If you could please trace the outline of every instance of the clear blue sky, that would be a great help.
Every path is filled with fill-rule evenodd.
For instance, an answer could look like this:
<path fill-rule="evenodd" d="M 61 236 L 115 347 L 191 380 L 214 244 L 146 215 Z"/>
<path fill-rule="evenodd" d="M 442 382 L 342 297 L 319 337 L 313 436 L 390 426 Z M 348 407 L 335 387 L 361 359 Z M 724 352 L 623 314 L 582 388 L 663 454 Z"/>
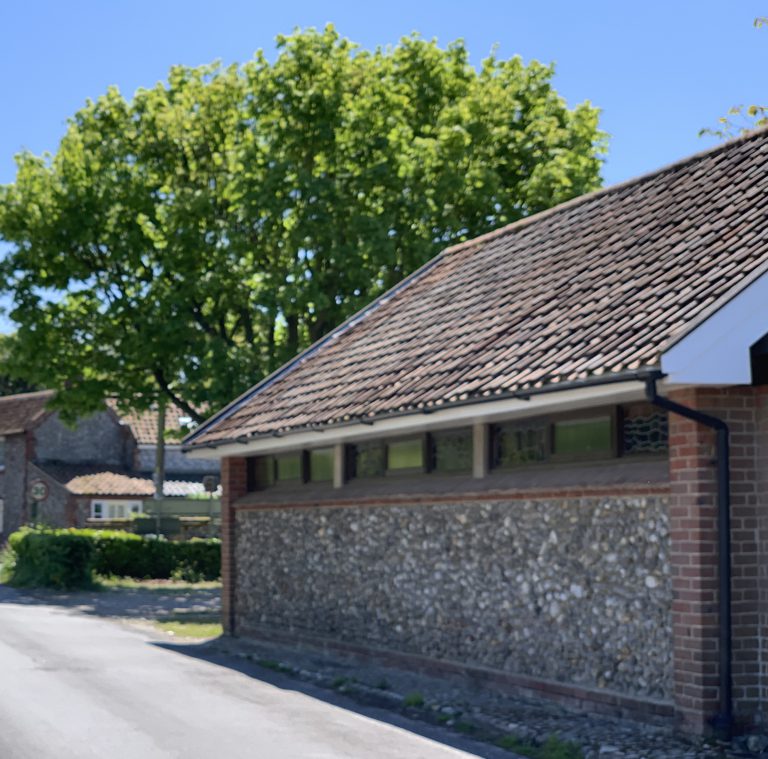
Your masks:
<path fill-rule="evenodd" d="M 195 65 L 220 59 L 227 63 L 245 61 L 260 47 L 272 52 L 274 36 L 299 27 L 335 24 L 340 33 L 367 47 L 392 43 L 414 30 L 443 44 L 463 37 L 476 64 L 498 43 L 499 54 L 557 63 L 555 86 L 571 105 L 587 99 L 603 110 L 602 127 L 610 133 L 610 151 L 603 173 L 607 185 L 631 177 L 712 145 L 714 139 L 697 137 L 700 127 L 713 126 L 732 104 L 768 101 L 768 29 L 754 29 L 753 18 L 768 15 L 768 0 L 648 0 L 644 2 L 549 0 L 388 0 L 381 2 L 212 0 L 60 0 L 16 2 L 0 2 L 0 184 L 14 181 L 13 155 L 24 148 L 37 153 L 55 150 L 69 115 L 114 83 L 126 94 L 163 79 L 172 63 Z"/>

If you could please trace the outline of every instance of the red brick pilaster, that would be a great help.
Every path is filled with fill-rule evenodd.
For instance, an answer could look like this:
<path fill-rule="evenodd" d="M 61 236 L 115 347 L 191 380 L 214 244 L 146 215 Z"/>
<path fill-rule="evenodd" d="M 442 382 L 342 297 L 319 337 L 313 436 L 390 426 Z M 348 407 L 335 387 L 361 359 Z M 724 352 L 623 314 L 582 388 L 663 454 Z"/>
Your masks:
<path fill-rule="evenodd" d="M 718 553 L 715 440 L 713 430 L 670 413 L 670 540 L 673 592 L 674 674 L 675 703 L 684 729 L 699 733 L 708 731 L 708 722 L 718 711 L 719 685 L 718 588 L 717 571 Z M 732 592 L 733 634 L 733 683 L 734 713 L 741 724 L 751 721 L 759 709 L 760 662 L 758 608 L 757 502 L 756 441 L 758 433 L 756 389 L 745 387 L 731 389 L 701 388 L 669 393 L 671 399 L 723 419 L 730 427 Z"/>
<path fill-rule="evenodd" d="M 235 581 L 236 573 L 235 536 L 236 524 L 233 503 L 247 493 L 246 458 L 231 457 L 222 459 L 221 472 L 222 491 L 221 508 L 222 572 L 222 621 L 225 633 L 235 635 Z"/>

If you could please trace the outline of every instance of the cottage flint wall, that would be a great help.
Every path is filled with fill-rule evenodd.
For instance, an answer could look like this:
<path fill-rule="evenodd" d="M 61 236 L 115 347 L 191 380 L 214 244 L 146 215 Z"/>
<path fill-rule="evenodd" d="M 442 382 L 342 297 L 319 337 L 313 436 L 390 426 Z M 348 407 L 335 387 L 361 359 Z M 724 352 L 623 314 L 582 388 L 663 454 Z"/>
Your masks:
<path fill-rule="evenodd" d="M 582 686 L 604 688 L 631 696 L 668 700 L 672 697 L 671 585 L 668 558 L 667 497 L 650 495 L 403 505 L 269 508 L 237 511 L 235 600 L 239 631 L 286 630 L 470 664 Z"/>
<path fill-rule="evenodd" d="M 5 436 L 5 465 L 4 470 L 0 471 L 0 497 L 4 502 L 4 522 L 3 529 L 0 533 L 0 546 L 11 533 L 19 528 L 22 522 L 22 513 L 25 494 L 26 438 L 24 434 Z"/>
<path fill-rule="evenodd" d="M 57 414 L 52 414 L 42 421 L 35 430 L 35 458 L 39 461 L 51 461 L 71 463 L 101 464 L 119 467 L 125 467 L 130 464 L 132 456 L 132 442 L 125 429 L 114 416 L 107 412 L 99 412 L 85 418 L 78 419 L 76 426 L 70 427 L 64 424 Z"/>

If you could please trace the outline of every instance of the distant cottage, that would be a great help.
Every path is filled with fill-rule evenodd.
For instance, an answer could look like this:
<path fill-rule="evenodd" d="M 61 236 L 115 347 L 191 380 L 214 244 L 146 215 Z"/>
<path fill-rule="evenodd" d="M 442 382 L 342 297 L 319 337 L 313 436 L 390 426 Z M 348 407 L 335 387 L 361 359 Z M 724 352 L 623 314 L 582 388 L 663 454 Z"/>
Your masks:
<path fill-rule="evenodd" d="M 119 414 L 116 402 L 108 402 L 104 410 L 78 420 L 74 426 L 64 425 L 57 412 L 48 409 L 55 393 L 46 391 L 0 397 L 0 543 L 22 524 L 31 521 L 59 527 L 82 526 L 89 520 L 123 519 L 144 511 L 144 504 L 155 492 L 154 480 L 157 409 L 151 409 L 141 413 Z M 165 496 L 184 498 L 206 495 L 202 480 L 206 474 L 219 474 L 217 462 L 194 461 L 182 453 L 180 442 L 166 444 L 166 477 L 163 490 Z M 170 405 L 166 411 L 166 429 L 178 432 L 182 430 L 183 411 Z"/>
<path fill-rule="evenodd" d="M 223 483 L 224 599 L 227 630 L 237 635 L 296 640 L 374 655 L 384 650 L 408 665 L 471 674 L 480 681 L 552 698 L 587 709 L 671 723 L 695 733 L 768 719 L 768 584 L 768 133 L 760 131 L 635 180 L 585 196 L 447 250 L 198 428 L 184 442 L 192 456 L 221 458 Z"/>

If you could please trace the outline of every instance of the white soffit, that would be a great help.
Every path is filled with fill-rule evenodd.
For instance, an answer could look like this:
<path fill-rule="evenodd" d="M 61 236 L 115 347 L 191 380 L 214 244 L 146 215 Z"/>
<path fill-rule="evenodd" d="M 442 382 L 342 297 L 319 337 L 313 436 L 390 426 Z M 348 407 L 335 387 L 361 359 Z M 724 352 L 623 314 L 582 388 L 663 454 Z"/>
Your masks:
<path fill-rule="evenodd" d="M 598 407 L 644 400 L 645 384 L 640 381 L 628 381 L 559 390 L 532 395 L 529 400 L 514 398 L 455 406 L 449 406 L 426 413 L 419 412 L 378 420 L 368 424 L 360 423 L 329 427 L 322 431 L 299 431 L 277 436 L 258 437 L 242 443 L 227 443 L 214 448 L 193 448 L 186 453 L 191 458 L 219 458 L 277 452 L 282 450 L 328 446 L 334 444 L 389 436 L 415 434 L 431 430 L 535 416 L 540 414 Z"/>
<path fill-rule="evenodd" d="M 662 354 L 660 366 L 668 384 L 720 385 L 751 384 L 750 347 L 768 332 L 768 274 L 764 273 L 729 300 L 721 305 L 699 324 Z"/>

